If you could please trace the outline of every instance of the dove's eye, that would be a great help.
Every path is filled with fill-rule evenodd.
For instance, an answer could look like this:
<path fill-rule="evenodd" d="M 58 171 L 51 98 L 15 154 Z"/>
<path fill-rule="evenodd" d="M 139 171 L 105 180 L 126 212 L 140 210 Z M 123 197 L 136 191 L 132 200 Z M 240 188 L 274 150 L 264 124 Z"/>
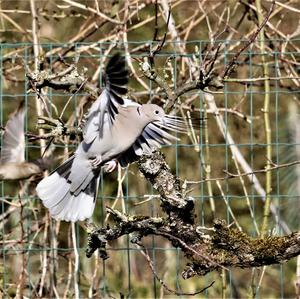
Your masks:
<path fill-rule="evenodd" d="M 155 114 L 158 115 L 159 113 L 158 109 L 157 111 L 156 109 Z"/>

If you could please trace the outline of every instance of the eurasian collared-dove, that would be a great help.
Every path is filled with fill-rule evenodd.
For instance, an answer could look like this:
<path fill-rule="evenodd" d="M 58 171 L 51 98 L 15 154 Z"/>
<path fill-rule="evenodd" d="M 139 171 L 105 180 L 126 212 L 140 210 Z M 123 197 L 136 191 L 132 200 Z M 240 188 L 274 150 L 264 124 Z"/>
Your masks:
<path fill-rule="evenodd" d="M 40 159 L 33 161 L 29 162 L 25 161 L 25 148 L 24 125 L 25 110 L 24 109 L 24 102 L 22 102 L 18 108 L 11 114 L 7 122 L 3 136 L 3 140 L 1 152 L 0 167 L 0 180 L 17 180 L 26 179 L 32 176 L 43 172 L 48 162 L 44 159 Z"/>
<path fill-rule="evenodd" d="M 125 100 L 121 97 L 127 93 L 128 72 L 127 72 L 124 58 L 117 54 L 111 58 L 106 69 L 106 85 L 102 93 L 90 108 L 83 133 L 83 140 L 79 145 L 74 155 L 57 168 L 51 175 L 43 179 L 37 186 L 36 191 L 53 218 L 73 222 L 91 217 L 94 209 L 98 183 L 98 179 L 101 167 L 105 167 L 109 172 L 114 169 L 116 161 L 120 162 L 121 166 L 125 166 L 129 163 L 136 160 L 140 155 L 150 153 L 155 149 L 164 144 L 168 144 L 177 139 L 165 130 L 178 131 L 184 130 L 184 121 L 166 115 L 161 107 L 153 104 L 140 105 L 129 100 Z"/>

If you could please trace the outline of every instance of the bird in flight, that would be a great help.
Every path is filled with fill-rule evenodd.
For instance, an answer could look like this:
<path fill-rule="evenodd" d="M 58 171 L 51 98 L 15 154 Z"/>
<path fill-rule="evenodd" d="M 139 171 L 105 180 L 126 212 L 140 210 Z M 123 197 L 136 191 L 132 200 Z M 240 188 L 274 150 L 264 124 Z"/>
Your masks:
<path fill-rule="evenodd" d="M 1 151 L 0 166 L 0 180 L 18 180 L 27 179 L 32 176 L 38 174 L 42 173 L 48 165 L 47 159 L 38 159 L 34 161 L 25 161 L 25 137 L 24 126 L 25 114 L 24 101 L 22 101 L 19 106 L 10 116 L 8 120 L 4 129 L 3 139 Z"/>
<path fill-rule="evenodd" d="M 187 128 L 184 121 L 180 118 L 167 115 L 162 108 L 154 104 L 145 104 L 141 105 L 133 101 L 124 98 L 127 92 L 128 74 L 124 57 L 117 53 L 108 62 L 105 73 L 105 87 L 101 94 L 92 105 L 87 115 L 87 119 L 83 131 L 83 139 L 74 154 L 55 170 L 52 174 L 40 181 L 36 188 L 38 196 L 49 210 L 52 217 L 58 220 L 73 221 L 84 220 L 91 217 L 94 210 L 100 171 L 103 167 L 108 172 L 113 171 L 118 162 L 123 167 L 137 160 L 142 154 L 150 154 L 156 149 L 163 145 L 170 144 L 179 139 L 170 133 L 175 132 L 186 132 Z"/>

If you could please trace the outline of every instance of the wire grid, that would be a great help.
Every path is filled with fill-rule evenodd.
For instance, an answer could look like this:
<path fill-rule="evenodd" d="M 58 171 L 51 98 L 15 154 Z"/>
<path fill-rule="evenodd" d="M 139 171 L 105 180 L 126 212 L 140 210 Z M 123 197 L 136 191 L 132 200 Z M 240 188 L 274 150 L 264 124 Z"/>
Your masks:
<path fill-rule="evenodd" d="M 16 295 L 22 272 L 24 277 L 20 287 L 24 296 L 31 298 L 42 297 L 62 297 L 99 298 L 123 295 L 130 298 L 142 298 L 175 297 L 163 289 L 153 275 L 148 265 L 135 246 L 130 243 L 130 235 L 108 245 L 109 260 L 103 261 L 95 258 L 87 259 L 84 252 L 87 234 L 76 224 L 76 247 L 79 253 L 79 270 L 75 271 L 74 245 L 71 240 L 71 225 L 67 223 L 58 224 L 53 220 L 49 221 L 41 204 L 34 191 L 37 181 L 32 181 L 20 200 L 15 191 L 29 182 L 15 183 L 1 182 L 2 214 L 11 208 L 5 201 L 24 202 L 24 209 L 17 208 L 1 225 L 2 244 L 1 253 L 1 288 L 5 298 Z M 262 113 L 264 89 L 253 82 L 248 82 L 246 89 L 242 85 L 229 83 L 225 84 L 224 92 L 215 96 L 217 105 L 222 108 L 226 129 L 232 134 L 237 146 L 253 169 L 262 169 L 266 163 Z M 207 126 L 208 136 L 203 127 L 197 131 L 199 152 L 195 150 L 196 146 L 186 137 L 182 137 L 181 141 L 162 149 L 174 173 L 184 179 L 196 181 L 206 176 L 204 168 L 207 164 L 211 165 L 212 177 L 224 176 L 223 170 L 235 172 L 229 143 L 217 129 L 214 117 L 208 113 Z M 195 291 L 216 280 L 215 285 L 196 298 L 219 298 L 222 293 L 222 280 L 219 273 L 212 273 L 202 278 L 196 277 L 184 282 L 180 276 L 186 262 L 181 252 L 159 238 L 149 237 L 144 241 L 158 273 L 170 287 L 180 291 Z M 229 224 L 233 221 L 225 201 L 227 201 L 246 233 L 257 236 L 239 181 L 235 179 L 222 181 L 224 196 L 213 182 L 213 191 L 216 208 L 216 215 L 212 216 L 206 183 L 193 186 L 192 196 L 196 199 L 196 211 L 199 224 L 211 226 L 213 217 L 226 218 Z M 296 151 L 297 142 L 291 142 L 288 138 L 288 128 L 286 118 L 289 103 L 299 99 L 299 90 L 282 88 L 278 80 L 274 80 L 271 89 L 271 115 L 273 160 L 277 164 L 288 162 L 287 151 Z M 150 186 L 139 176 L 137 166 L 133 165 L 121 172 L 126 175 L 123 185 L 123 196 L 117 205 L 118 209 L 130 214 L 155 216 L 161 213 L 158 200 Z M 15 82 L 14 88 L 8 89 L 3 76 L 0 82 L 0 96 L 1 126 L 5 125 L 9 113 L 15 109 L 21 99 L 25 99 L 27 110 L 25 131 L 35 131 L 36 114 L 34 104 L 34 94 L 27 92 L 28 88 L 23 67 L 17 67 L 16 76 L 23 78 L 24 82 Z M 286 264 L 267 268 L 261 285 L 257 290 L 256 298 L 286 298 L 294 296 L 293 283 L 295 276 L 295 261 L 291 261 Z M 299 226 L 298 217 L 288 214 L 298 200 L 298 194 L 289 189 L 285 180 L 286 174 L 294 172 L 295 168 L 273 171 L 272 190 L 272 202 L 276 205 L 279 215 L 294 229 Z M 102 176 L 94 218 L 96 223 L 104 225 L 105 206 L 111 206 L 116 198 L 116 174 Z M 8 62 L 11 67 L 21 66 L 20 57 L 31 67 L 33 58 L 30 44 L 0 44 L 1 70 L 4 71 Z M 80 53 L 79 66 L 88 68 L 88 75 L 92 74 L 110 43 L 77 43 L 75 52 Z M 234 269 L 226 273 L 226 293 L 228 298 L 245 297 L 250 283 L 251 270 Z M 249 78 L 262 77 L 259 51 L 251 49 L 243 53 L 240 58 L 245 62 L 238 67 L 236 77 Z M 169 73 L 173 75 L 175 89 L 181 55 L 174 51 L 171 43 L 167 43 L 164 50 L 157 55 L 158 69 L 161 73 L 165 59 L 172 57 Z M 255 218 L 260 226 L 262 220 L 262 202 L 251 184 L 245 181 Z M 293 56 L 299 60 L 299 53 L 291 52 L 280 53 L 274 52 L 268 63 L 271 76 L 278 78 L 281 74 L 279 54 L 286 57 Z M 185 56 L 201 63 L 202 50 L 211 42 L 207 41 L 191 41 L 186 45 L 189 50 Z M 64 92 L 48 89 L 47 95 L 57 106 L 60 112 L 69 95 Z M 33 159 L 39 156 L 40 148 L 38 143 L 30 143 L 26 141 L 26 159 Z M 195 95 L 194 106 L 206 110 L 201 93 L 195 91 L 181 97 L 181 103 Z M 73 112 L 83 94 L 78 92 L 67 109 L 66 120 Z M 66 148 L 73 152 L 76 147 L 76 141 L 67 145 L 56 144 L 55 154 L 59 156 Z M 245 120 L 230 113 L 230 108 L 235 106 L 253 120 L 248 124 Z M 234 54 L 227 42 L 223 52 L 223 61 L 219 61 L 220 65 L 226 64 Z M 154 99 L 156 86 L 149 80 L 149 94 L 140 99 L 145 102 Z M 43 52 L 49 52 L 58 47 L 68 47 L 66 44 L 42 44 Z M 271 227 L 274 232 L 281 234 L 280 228 L 270 219 Z M 130 49 L 137 47 L 150 41 L 128 43 Z M 150 201 L 140 206 L 134 205 L 145 199 L 144 194 L 149 194 Z M 57 58 L 57 54 L 49 55 L 50 66 Z M 133 79 L 131 83 L 132 88 L 139 88 Z M 264 186 L 264 175 L 260 174 L 259 179 Z M 210 161 L 207 160 L 206 147 L 210 153 Z M 47 265 L 42 289 L 42 275 Z M 139 53 L 136 57 L 149 56 L 145 53 Z M 8 54 L 18 51 L 18 57 Z M 102 76 L 100 71 L 99 82 L 102 87 Z M 91 51 L 81 51 L 85 47 Z M 46 235 L 44 225 L 48 226 Z M 243 104 L 237 105 L 241 99 Z"/>

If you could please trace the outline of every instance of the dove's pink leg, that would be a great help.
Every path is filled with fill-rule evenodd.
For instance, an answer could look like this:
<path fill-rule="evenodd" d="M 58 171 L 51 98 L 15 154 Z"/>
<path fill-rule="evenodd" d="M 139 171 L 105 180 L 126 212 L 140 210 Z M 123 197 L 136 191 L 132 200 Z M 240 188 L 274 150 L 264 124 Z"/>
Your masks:
<path fill-rule="evenodd" d="M 98 155 L 94 157 L 90 160 L 91 165 L 93 169 L 97 169 L 100 165 L 102 161 L 102 156 L 100 155 Z"/>
<path fill-rule="evenodd" d="M 105 163 L 103 167 L 104 171 L 108 173 L 112 172 L 116 167 L 117 166 L 117 162 L 114 158 L 114 160 L 111 160 Z"/>

